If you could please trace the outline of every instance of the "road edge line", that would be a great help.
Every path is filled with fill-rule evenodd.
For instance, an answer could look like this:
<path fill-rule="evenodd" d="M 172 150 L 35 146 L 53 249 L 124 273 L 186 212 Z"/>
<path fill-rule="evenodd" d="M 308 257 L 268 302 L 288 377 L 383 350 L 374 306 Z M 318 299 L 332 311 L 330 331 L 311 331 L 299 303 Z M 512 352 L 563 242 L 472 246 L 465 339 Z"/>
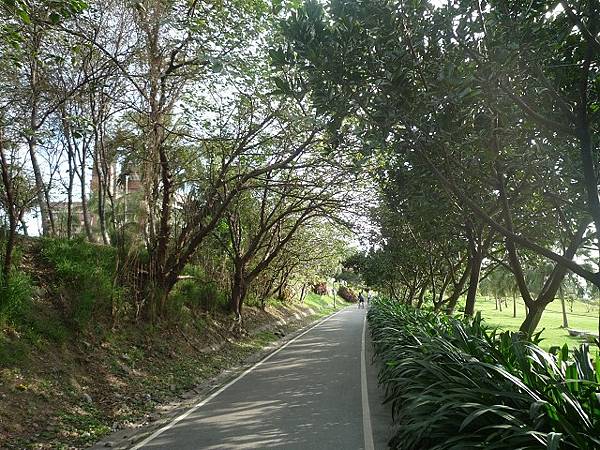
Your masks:
<path fill-rule="evenodd" d="M 137 450 L 144 446 L 181 421 L 216 397 L 238 381 L 257 368 L 265 362 L 295 341 L 346 309 L 347 308 L 343 308 L 321 320 L 303 332 L 291 339 L 281 346 L 247 369 L 235 378 L 193 406 L 185 412 L 178 416 L 166 425 L 162 427 L 140 442 L 130 447 L 130 450 Z M 363 340 L 363 350 L 364 348 L 364 339 Z M 363 337 L 364 338 L 364 330 Z"/>
<path fill-rule="evenodd" d="M 366 368 L 366 337 L 367 317 L 365 313 L 363 324 L 361 350 L 361 392 L 362 398 L 363 420 L 363 430 L 365 450 L 374 450 L 374 445 L 372 428 L 368 395 L 368 386 Z"/>

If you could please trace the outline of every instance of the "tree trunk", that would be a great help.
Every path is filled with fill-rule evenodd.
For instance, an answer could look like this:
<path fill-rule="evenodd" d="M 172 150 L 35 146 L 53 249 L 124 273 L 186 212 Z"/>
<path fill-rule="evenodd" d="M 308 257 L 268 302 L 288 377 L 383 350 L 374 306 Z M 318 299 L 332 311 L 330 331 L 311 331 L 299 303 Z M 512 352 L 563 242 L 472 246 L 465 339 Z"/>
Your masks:
<path fill-rule="evenodd" d="M 472 256 L 472 261 L 469 279 L 469 283 L 465 305 L 465 309 L 464 313 L 465 317 L 472 316 L 474 315 L 475 306 L 476 300 L 476 296 L 478 288 L 481 269 L 482 261 L 483 259 L 480 251 L 475 249 L 475 252 Z"/>
<path fill-rule="evenodd" d="M 287 285 L 287 277 L 284 273 L 284 275 L 282 275 L 282 279 L 278 286 L 277 291 L 277 298 L 282 301 L 286 299 L 285 298 L 284 291 Z"/>
<path fill-rule="evenodd" d="M 447 299 L 446 314 L 451 315 L 453 314 L 457 304 L 463 291 L 464 286 L 468 277 L 470 273 L 470 269 L 472 262 L 470 258 L 469 258 L 460 279 L 454 284 L 453 291 L 452 295 Z"/>
<path fill-rule="evenodd" d="M 72 141 L 73 137 L 71 131 L 71 126 L 67 118 L 67 114 L 64 105 L 60 108 L 61 116 L 61 123 L 67 149 L 68 177 L 67 192 L 67 209 L 66 232 L 67 239 L 72 239 L 73 223 L 73 194 L 76 170 L 76 153 L 75 148 L 77 144 Z"/>
<path fill-rule="evenodd" d="M 110 243 L 110 239 L 108 233 L 106 223 L 106 197 L 104 191 L 104 183 L 99 180 L 98 193 L 98 215 L 101 238 L 104 245 L 108 245 Z"/>
<path fill-rule="evenodd" d="M 49 236 L 53 234 L 52 225 L 50 218 L 50 213 L 46 198 L 46 188 L 36 154 L 37 150 L 37 142 L 36 137 L 32 136 L 28 138 L 28 148 L 34 174 L 36 189 L 36 195 L 42 222 L 42 234 L 45 236 Z"/>
<path fill-rule="evenodd" d="M 408 303 L 407 299 L 409 298 L 408 293 L 409 292 L 408 289 L 404 289 L 402 292 L 402 297 L 400 301 L 400 303 L 404 304 L 408 304 Z"/>
<path fill-rule="evenodd" d="M 165 280 L 171 277 L 176 270 L 175 265 L 168 264 L 169 254 L 169 243 L 171 235 L 171 212 L 173 187 L 165 140 L 165 118 L 169 108 L 167 98 L 169 91 L 164 89 L 167 74 L 163 73 L 163 65 L 164 61 L 161 44 L 163 17 L 163 9 L 161 7 L 141 12 L 139 17 L 141 26 L 147 40 L 145 51 L 146 62 L 148 66 L 147 79 L 147 95 L 146 102 L 148 127 L 146 131 L 145 142 L 146 146 L 146 168 L 144 172 L 145 197 L 147 213 L 146 220 L 146 238 L 148 251 L 155 265 L 155 271 L 157 278 Z"/>
<path fill-rule="evenodd" d="M 231 312 L 235 314 L 237 320 L 241 320 L 242 305 L 247 293 L 247 281 L 244 275 L 244 269 L 243 265 L 239 263 L 235 263 L 234 273 L 232 280 L 232 289 L 229 308 Z"/>
<path fill-rule="evenodd" d="M 596 245 L 598 249 L 600 258 L 600 199 L 598 191 L 598 178 L 596 169 L 596 164 L 597 160 L 594 156 L 595 146 L 593 142 L 588 103 L 589 101 L 590 78 L 592 65 L 596 56 L 596 48 L 588 42 L 585 56 L 581 70 L 581 77 L 578 83 L 579 89 L 579 99 L 577 107 L 578 123 L 577 129 L 578 133 L 583 172 L 584 172 L 584 184 L 587 195 L 586 204 L 593 220 L 596 237 Z M 592 35 L 596 35 L 598 27 L 597 14 L 594 14 L 590 23 L 590 31 Z M 596 273 L 593 282 L 596 287 L 600 289 L 600 274 Z M 598 329 L 599 337 L 596 344 L 600 347 L 600 309 L 599 307 L 598 324 Z"/>
<path fill-rule="evenodd" d="M 567 314 L 566 309 L 565 300 L 563 295 L 560 295 L 560 297 L 562 313 L 563 324 L 563 328 L 567 328 L 569 327 Z"/>
<path fill-rule="evenodd" d="M 434 303 L 434 311 L 438 312 L 441 308 L 446 302 L 444 299 L 444 295 L 450 282 L 450 278 L 451 277 L 447 276 L 446 279 L 440 289 L 437 300 L 437 302 L 435 298 L 433 299 Z"/>
<path fill-rule="evenodd" d="M 535 301 L 526 302 L 528 309 L 527 315 L 525 320 L 521 327 L 522 332 L 533 333 L 546 306 L 554 300 L 560 288 L 568 269 L 564 266 L 556 264 L 552 272 L 545 282 L 542 290 Z M 581 243 L 589 224 L 589 220 L 580 223 L 567 248 L 564 252 L 564 257 L 570 259 L 574 257 Z"/>
<path fill-rule="evenodd" d="M 261 298 L 261 304 L 264 304 L 268 299 L 272 292 L 274 281 L 275 283 L 274 275 L 273 277 L 269 277 L 269 279 L 265 284 L 264 289 L 262 289 L 262 293 L 260 294 Z"/>
<path fill-rule="evenodd" d="M 29 236 L 28 234 L 28 230 L 27 225 L 25 221 L 22 217 L 19 220 L 24 237 L 25 236 Z"/>
<path fill-rule="evenodd" d="M 517 314 L 516 294 L 515 294 L 514 290 L 512 295 L 513 299 L 513 318 L 516 318 Z"/>
<path fill-rule="evenodd" d="M 82 204 L 82 212 L 86 236 L 89 242 L 94 242 L 91 227 L 89 215 L 87 193 L 86 187 L 85 166 L 85 156 L 82 154 L 81 171 L 80 177 Z M 85 152 L 85 149 L 82 149 L 82 152 Z"/>
<path fill-rule="evenodd" d="M 417 303 L 416 308 L 419 309 L 422 307 L 424 301 L 424 297 L 426 290 L 426 285 L 425 282 L 419 294 Z"/>
<path fill-rule="evenodd" d="M 462 292 L 462 285 L 461 287 L 454 290 L 451 296 L 447 299 L 446 314 L 451 315 L 453 314 Z"/>
<path fill-rule="evenodd" d="M 411 305 L 415 297 L 417 286 L 415 285 L 411 285 L 407 291 L 407 297 L 403 299 L 405 304 L 410 305 Z"/>
<path fill-rule="evenodd" d="M 587 104 L 581 104 L 581 121 L 585 124 L 581 126 L 579 131 L 580 139 L 580 152 L 582 160 L 582 165 L 584 173 L 584 182 L 587 194 L 587 203 L 588 209 L 592 215 L 596 232 L 596 244 L 600 252 L 600 201 L 598 195 L 598 180 L 594 169 L 595 165 L 593 156 L 591 135 L 587 118 Z M 598 323 L 598 332 L 600 337 L 600 308 L 599 310 Z M 600 290 L 600 279 L 593 283 Z M 598 344 L 600 348 L 600 338 L 599 337 Z M 595 277 L 598 278 L 598 273 Z"/>
<path fill-rule="evenodd" d="M 97 209 L 100 232 L 103 244 L 108 245 L 110 240 L 107 228 L 106 211 L 106 200 L 109 196 L 112 205 L 112 198 L 110 194 L 110 185 L 112 161 L 107 161 L 104 140 L 104 121 L 106 120 L 104 112 L 104 94 L 100 92 L 99 105 L 97 108 L 98 114 L 92 114 L 93 121 L 94 149 L 92 154 L 93 164 L 93 170 L 95 171 L 98 182 L 97 193 L 98 208 Z M 97 102 L 93 93 L 90 97 L 90 104 L 92 112 L 96 109 Z M 113 223 L 114 225 L 114 207 L 113 209 Z M 125 196 L 125 202 L 127 201 Z"/>
<path fill-rule="evenodd" d="M 519 330 L 528 336 L 531 336 L 535 331 L 541 319 L 544 310 L 546 305 L 538 304 L 538 302 L 533 302 L 529 308 L 525 319 Z"/>
<path fill-rule="evenodd" d="M 158 239 L 157 258 L 162 272 L 166 274 L 169 269 L 166 265 L 168 245 L 171 234 L 170 217 L 171 203 L 172 183 L 169 165 L 164 145 L 161 143 L 159 148 L 162 189 L 162 194 L 160 215 Z"/>
<path fill-rule="evenodd" d="M 16 227 L 13 219 L 9 216 L 9 230 L 6 243 L 5 250 L 2 273 L 3 277 L 0 281 L 3 281 L 7 286 L 8 282 L 11 269 L 12 263 L 12 259 L 14 252 L 16 237 Z"/>
<path fill-rule="evenodd" d="M 67 222 L 66 226 L 67 228 L 66 232 L 67 236 L 67 239 L 71 239 L 72 235 L 72 231 L 73 213 L 72 209 L 73 201 L 73 191 L 75 175 L 73 165 L 74 167 L 74 162 L 73 155 L 69 147 L 68 164 L 68 175 L 67 200 Z"/>
<path fill-rule="evenodd" d="M 7 286 L 11 269 L 16 237 L 16 232 L 18 221 L 14 197 L 13 182 L 9 169 L 9 165 L 4 152 L 2 135 L 0 133 L 0 152 L 1 176 L 7 202 L 6 208 L 9 222 L 9 227 L 2 268 L 0 282 Z"/>
<path fill-rule="evenodd" d="M 36 53 L 31 55 L 29 78 L 29 87 L 31 91 L 30 111 L 29 120 L 29 135 L 27 139 L 28 150 L 34 174 L 36 189 L 36 194 L 42 222 L 42 232 L 45 237 L 53 234 L 53 230 L 48 203 L 48 197 L 46 188 L 37 157 L 37 138 L 36 134 L 39 128 L 39 94 L 38 89 L 39 67 L 39 62 L 37 59 L 37 50 L 41 47 L 42 36 L 40 31 L 34 31 L 32 38 L 32 48 Z"/>
<path fill-rule="evenodd" d="M 151 266 L 148 271 L 151 275 L 158 292 L 158 295 L 151 298 L 149 303 L 155 303 L 149 305 L 150 308 L 156 310 L 159 317 L 165 317 L 167 310 L 167 300 L 175 285 L 178 280 L 178 278 L 180 271 L 169 271 L 165 273 L 160 266 L 155 260 L 151 260 Z"/>

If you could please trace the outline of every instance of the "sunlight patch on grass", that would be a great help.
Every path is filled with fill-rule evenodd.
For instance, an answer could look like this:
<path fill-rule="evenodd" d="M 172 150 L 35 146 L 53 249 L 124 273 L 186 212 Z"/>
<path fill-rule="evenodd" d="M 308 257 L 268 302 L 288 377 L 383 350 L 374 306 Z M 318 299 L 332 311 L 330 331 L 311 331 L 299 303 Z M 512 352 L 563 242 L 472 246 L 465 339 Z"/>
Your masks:
<path fill-rule="evenodd" d="M 350 304 L 344 301 L 341 297 L 337 296 L 335 302 L 335 309 L 334 306 L 334 300 L 332 296 L 315 294 L 311 292 L 304 299 L 303 305 L 308 307 L 315 311 L 315 315 L 319 317 L 326 315 L 349 306 Z"/>
<path fill-rule="evenodd" d="M 517 299 L 517 316 L 513 318 L 513 302 L 510 298 L 507 303 L 508 307 L 502 306 L 502 311 L 497 310 L 494 298 L 482 297 L 477 297 L 476 311 L 480 311 L 487 324 L 501 329 L 514 331 L 518 330 L 525 317 L 525 307 L 522 299 Z M 560 301 L 558 299 L 547 306 L 537 330 L 543 329 L 541 347 L 547 349 L 552 346 L 561 346 L 566 343 L 570 346 L 577 346 L 585 342 L 585 340 L 570 336 L 567 330 L 562 327 L 562 317 Z M 576 300 L 572 306 L 572 313 L 567 303 L 567 313 L 569 328 L 596 333 L 598 325 L 598 308 Z"/>

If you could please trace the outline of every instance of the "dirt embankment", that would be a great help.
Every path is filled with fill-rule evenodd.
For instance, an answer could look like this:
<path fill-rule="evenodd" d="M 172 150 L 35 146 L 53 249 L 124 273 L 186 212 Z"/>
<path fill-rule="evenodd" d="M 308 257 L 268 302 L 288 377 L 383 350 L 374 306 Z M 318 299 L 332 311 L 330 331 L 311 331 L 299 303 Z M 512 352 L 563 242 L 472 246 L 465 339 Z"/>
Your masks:
<path fill-rule="evenodd" d="M 283 335 L 316 319 L 316 313 L 303 305 L 268 306 L 264 311 L 257 308 L 246 308 L 244 320 L 245 334 L 241 336 L 231 331 L 231 320 L 227 315 L 206 313 L 189 325 L 166 323 L 159 326 L 128 324 L 116 330 L 106 330 L 99 324 L 87 332 L 70 337 L 57 346 L 35 341 L 26 331 L 1 330 L 0 350 L 6 355 L 0 367 L 0 448 L 28 448 L 45 449 L 86 447 L 113 431 L 138 425 L 158 418 L 163 405 L 189 394 L 190 389 L 201 387 L 222 371 L 239 364 L 251 355 Z M 324 308 L 319 313 L 324 314 L 329 311 Z"/>

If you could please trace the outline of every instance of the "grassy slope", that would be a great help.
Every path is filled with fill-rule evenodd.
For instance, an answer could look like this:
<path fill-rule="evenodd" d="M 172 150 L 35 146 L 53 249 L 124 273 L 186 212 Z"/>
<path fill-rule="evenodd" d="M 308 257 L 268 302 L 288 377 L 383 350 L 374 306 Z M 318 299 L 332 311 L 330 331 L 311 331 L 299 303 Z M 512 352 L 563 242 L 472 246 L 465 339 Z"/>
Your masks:
<path fill-rule="evenodd" d="M 328 296 L 309 293 L 304 300 L 304 305 L 309 308 L 313 310 L 317 316 L 321 317 L 329 314 L 335 311 L 343 308 L 349 305 L 349 304 L 345 302 L 338 296 L 336 298 L 336 306 L 334 309 L 334 301 L 332 297 Z"/>
<path fill-rule="evenodd" d="M 562 317 L 560 301 L 557 299 L 548 306 L 542 317 L 538 330 L 544 329 L 542 336 L 544 340 L 540 345 L 546 349 L 554 345 L 562 346 L 565 342 L 570 346 L 580 345 L 584 340 L 569 336 L 568 331 L 562 328 Z M 495 303 L 494 298 L 478 297 L 475 310 L 480 311 L 488 324 L 507 330 L 518 330 L 525 316 L 525 308 L 522 300 L 517 299 L 517 317 L 513 319 L 513 306 L 512 299 L 508 299 L 508 308 L 503 308 L 502 312 L 495 309 Z M 598 332 L 598 308 L 575 300 L 573 304 L 573 310 L 571 315 L 570 306 L 567 302 L 567 315 L 570 328 L 596 333 Z"/>
<path fill-rule="evenodd" d="M 302 305 L 273 303 L 264 311 L 250 307 L 245 310 L 245 326 L 250 334 L 238 339 L 228 331 L 230 318 L 226 315 L 206 314 L 192 327 L 175 323 L 156 328 L 131 324 L 115 330 L 97 329 L 64 338 L 61 345 L 34 342 L 25 334 L 13 333 L 9 336 L 0 334 L 0 347 L 18 345 L 19 358 L 6 358 L 0 369 L 0 448 L 26 448 L 47 449 L 80 447 L 93 443 L 112 430 L 129 426 L 133 423 L 153 419 L 157 408 L 196 386 L 200 386 L 223 370 L 235 366 L 278 339 L 274 331 L 288 333 L 334 311 L 332 298 L 309 294 Z M 346 305 L 338 301 L 337 310 Z M 282 319 L 289 323 L 282 327 Z"/>

